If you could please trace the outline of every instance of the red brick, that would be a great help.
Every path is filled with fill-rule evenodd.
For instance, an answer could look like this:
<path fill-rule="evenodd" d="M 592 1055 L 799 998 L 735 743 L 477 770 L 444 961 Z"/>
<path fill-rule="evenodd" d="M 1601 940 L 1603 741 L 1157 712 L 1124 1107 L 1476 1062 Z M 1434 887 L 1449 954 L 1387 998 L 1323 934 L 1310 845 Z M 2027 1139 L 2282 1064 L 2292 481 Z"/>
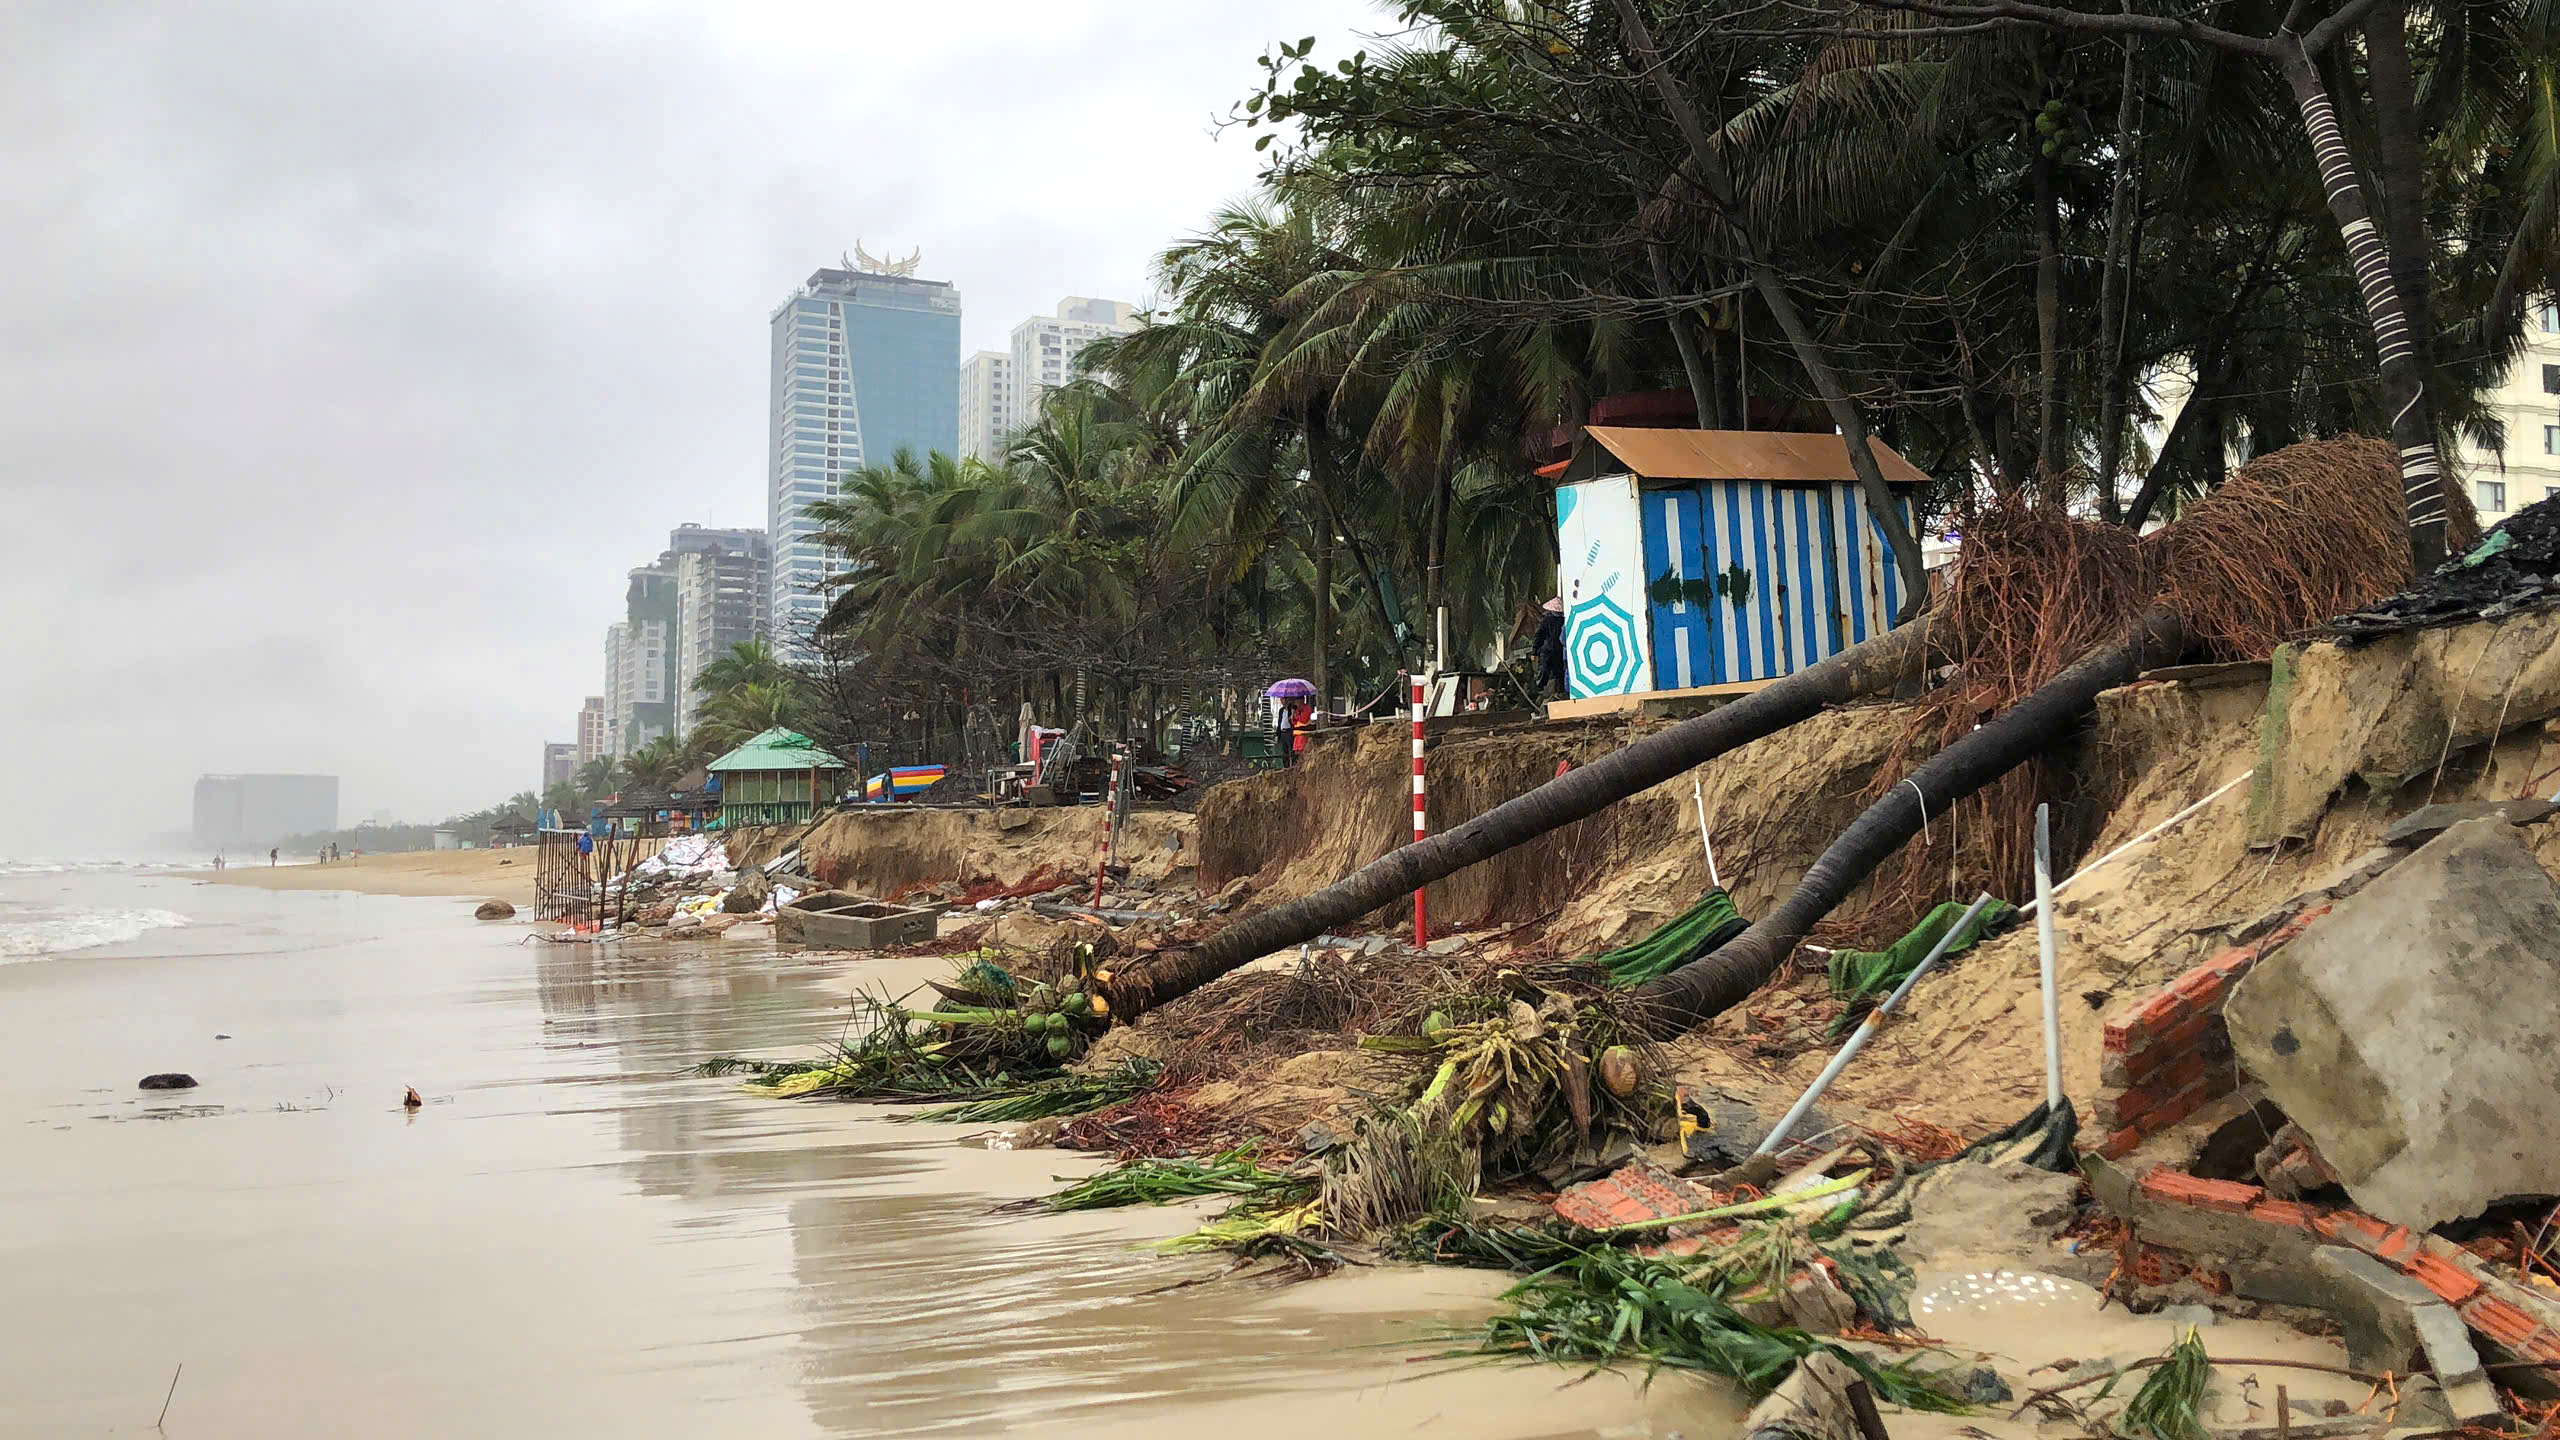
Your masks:
<path fill-rule="evenodd" d="M 2248 1212 L 2250 1218 L 2263 1222 L 2308 1231 L 2313 1229 L 2317 1213 L 2307 1206 L 2296 1202 L 2267 1198 L 2250 1205 Z"/>
<path fill-rule="evenodd" d="M 2140 1188 L 2146 1196 L 2157 1201 L 2235 1214 L 2247 1214 L 2252 1205 L 2264 1198 L 2263 1189 L 2238 1182 L 2208 1180 L 2165 1167 L 2150 1172 L 2140 1183 Z"/>
<path fill-rule="evenodd" d="M 2449 1303 L 2459 1306 L 2481 1292 L 2484 1288 L 2481 1282 L 2457 1266 L 2435 1255 L 2420 1253 L 2403 1264 L 2404 1271 Z"/>
<path fill-rule="evenodd" d="M 2098 1129 L 2110 1132 L 2135 1124 L 2143 1114 L 2156 1104 L 2157 1097 L 2139 1088 L 2113 1094 L 2102 1094 L 2093 1105 L 2091 1121 Z"/>
<path fill-rule="evenodd" d="M 2187 1275 L 2191 1268 L 2185 1261 L 2157 1247 L 2142 1244 L 2137 1248 L 2133 1259 L 2132 1272 L 2135 1279 L 2144 1286 L 2160 1286 L 2170 1284 Z"/>
<path fill-rule="evenodd" d="M 2140 1127 L 2147 1135 L 2158 1134 L 2176 1125 L 2216 1098 L 2236 1088 L 2236 1078 L 2229 1063 L 2208 1063 L 2201 1076 L 2174 1094 L 2162 1100 L 2142 1121 Z"/>
<path fill-rule="evenodd" d="M 2191 1051 L 2143 1078 L 2139 1088 L 2165 1101 L 2175 1096 L 2206 1075 L 2210 1058 L 2201 1052 Z"/>
<path fill-rule="evenodd" d="M 2461 1313 L 2467 1324 L 2495 1342 L 2513 1350 L 2519 1350 L 2534 1340 L 2540 1329 L 2525 1311 L 2496 1298 L 2483 1296 L 2462 1308 Z"/>
<path fill-rule="evenodd" d="M 2409 1260 L 2418 1251 L 2418 1242 L 2407 1227 L 2394 1227 L 2378 1243 L 2374 1252 L 2378 1257 L 2406 1267 Z"/>
<path fill-rule="evenodd" d="M 2140 1049 L 2127 1052 L 2124 1058 L 2124 1067 L 2129 1083 L 2140 1083 L 2163 1065 L 2169 1063 L 2194 1050 L 2219 1018 L 2205 1014 L 2194 1014 L 2186 1017 L 2149 1039 Z"/>
<path fill-rule="evenodd" d="M 2165 1032 L 2184 1020 L 2192 1011 L 2187 998 L 2179 993 L 2173 983 L 2144 1004 L 2136 1017 L 2147 1035 L 2157 1035 Z"/>
<path fill-rule="evenodd" d="M 2098 1153 L 2103 1159 L 2118 1160 L 2123 1158 L 2139 1146 L 2144 1137 L 2137 1127 L 2123 1127 L 2113 1132 L 2098 1148 Z"/>
<path fill-rule="evenodd" d="M 2197 968 L 2209 970 L 2219 975 L 2227 982 L 2237 980 L 2251 968 L 2259 956 L 2257 948 L 2250 946 L 2237 946 L 2225 950 Z"/>
<path fill-rule="evenodd" d="M 2140 1030 L 2139 1021 L 2133 1016 L 2129 1015 L 2121 1019 L 2108 1021 L 2102 1030 L 2102 1049 L 2109 1052 L 2120 1053 L 2126 1052 L 2133 1044 Z"/>
<path fill-rule="evenodd" d="M 2218 1008 L 2228 984 L 2227 978 L 2208 965 L 2188 971 L 2173 981 L 2167 993 L 2176 996 L 2185 1010 L 2199 1016 Z"/>
<path fill-rule="evenodd" d="M 2343 1209 L 2319 1216 L 2315 1221 L 2315 1228 L 2324 1236 L 2371 1251 L 2391 1228 L 2383 1222 L 2358 1210 Z"/>

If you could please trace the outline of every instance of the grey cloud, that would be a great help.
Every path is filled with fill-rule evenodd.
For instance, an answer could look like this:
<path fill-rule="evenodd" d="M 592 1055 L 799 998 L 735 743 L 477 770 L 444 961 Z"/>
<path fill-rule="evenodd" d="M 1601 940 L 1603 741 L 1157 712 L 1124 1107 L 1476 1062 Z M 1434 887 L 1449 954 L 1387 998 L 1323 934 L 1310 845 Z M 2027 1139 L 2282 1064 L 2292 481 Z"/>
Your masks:
<path fill-rule="evenodd" d="M 1250 146 L 1210 132 L 1269 41 L 1372 26 L 1363 0 L 1282 5 L 1026 3 L 984 6 L 263 3 L 115 5 L 39 0 L 0 12 L 0 264 L 0 504 L 13 542 L 0 558 L 0 704 L 12 760 L 0 768 L 0 855 L 118 846 L 182 824 L 194 774 L 238 767 L 336 769 L 346 813 L 450 814 L 531 784 L 541 741 L 569 738 L 578 697 L 595 687 L 623 570 L 653 555 L 674 523 L 761 524 L 766 311 L 809 270 L 852 244 L 925 251 L 927 272 L 964 288 L 969 349 L 1000 346 L 1010 324 L 1070 293 L 1140 298 L 1149 257 L 1251 181 Z"/>

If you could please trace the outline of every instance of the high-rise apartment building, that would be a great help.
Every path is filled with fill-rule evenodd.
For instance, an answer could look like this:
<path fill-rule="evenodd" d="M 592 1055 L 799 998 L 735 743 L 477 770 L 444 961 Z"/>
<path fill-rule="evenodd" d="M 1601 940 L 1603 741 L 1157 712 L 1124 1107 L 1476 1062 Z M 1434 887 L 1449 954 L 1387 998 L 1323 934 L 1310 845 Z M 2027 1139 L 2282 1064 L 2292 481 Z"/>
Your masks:
<path fill-rule="evenodd" d="M 2560 495 L 2560 306 L 2541 304 L 2527 320 L 2525 343 L 2515 362 L 2488 398 L 2505 427 L 2503 456 L 2465 442 L 2456 446 L 2455 461 L 2467 479 L 2484 529 L 2531 505 Z"/>
<path fill-rule="evenodd" d="M 1013 414 L 1012 357 L 1004 352 L 981 351 L 962 363 L 959 380 L 958 415 L 960 456 L 993 462 L 1002 459 L 1006 439 L 1018 423 Z"/>
<path fill-rule="evenodd" d="M 1043 395 L 1072 379 L 1075 359 L 1086 346 L 1106 336 L 1129 333 L 1139 327 L 1134 306 L 1126 302 L 1069 296 L 1059 301 L 1054 315 L 1027 319 L 1014 327 L 1011 337 L 1012 428 L 1035 422 Z"/>
<path fill-rule="evenodd" d="M 628 648 L 627 638 L 629 627 L 626 622 L 616 621 L 608 626 L 605 642 L 605 684 L 604 756 L 619 758 L 625 751 L 620 732 L 620 721 L 630 702 L 629 679 L 625 664 Z"/>
<path fill-rule="evenodd" d="M 819 269 L 771 314 L 767 531 L 772 545 L 771 627 L 776 648 L 788 657 L 803 654 L 805 637 L 823 611 L 827 558 L 803 507 L 836 492 L 845 473 L 869 463 L 886 464 L 899 451 L 956 453 L 958 445 L 957 393 L 951 379 L 958 364 L 962 297 L 950 283 L 914 277 L 915 259 L 883 263 L 864 254 L 859 265 Z"/>
<path fill-rule="evenodd" d="M 577 762 L 580 767 L 611 754 L 610 735 L 605 696 L 590 696 L 585 698 L 578 716 Z M 608 656 L 608 676 L 615 662 Z"/>
<path fill-rule="evenodd" d="M 577 743 L 571 742 L 546 742 L 543 747 L 542 781 L 536 793 L 547 796 L 553 787 L 571 781 L 579 764 Z"/>
<path fill-rule="evenodd" d="M 607 643 L 607 726 L 611 754 L 628 755 L 654 740 L 674 735 L 674 687 L 678 615 L 674 556 L 668 554 L 657 563 L 632 569 L 628 574 L 624 619 L 609 627 Z"/>
<path fill-rule="evenodd" d="M 687 524 L 670 535 L 670 550 L 660 563 L 672 565 L 675 578 L 677 618 L 674 688 L 676 734 L 689 734 L 702 697 L 696 693 L 695 682 L 705 667 L 729 653 L 735 645 L 768 637 L 772 578 L 771 550 L 762 530 L 713 530 Z"/>

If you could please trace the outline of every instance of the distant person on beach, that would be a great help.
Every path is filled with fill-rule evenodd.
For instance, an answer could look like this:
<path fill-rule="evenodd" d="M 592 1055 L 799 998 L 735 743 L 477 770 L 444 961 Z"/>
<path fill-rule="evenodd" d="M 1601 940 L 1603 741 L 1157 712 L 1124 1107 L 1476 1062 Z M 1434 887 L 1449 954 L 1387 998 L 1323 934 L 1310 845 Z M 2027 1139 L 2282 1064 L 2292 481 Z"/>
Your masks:
<path fill-rule="evenodd" d="M 270 848 L 270 863 L 272 869 L 278 864 L 278 850 L 275 846 Z"/>

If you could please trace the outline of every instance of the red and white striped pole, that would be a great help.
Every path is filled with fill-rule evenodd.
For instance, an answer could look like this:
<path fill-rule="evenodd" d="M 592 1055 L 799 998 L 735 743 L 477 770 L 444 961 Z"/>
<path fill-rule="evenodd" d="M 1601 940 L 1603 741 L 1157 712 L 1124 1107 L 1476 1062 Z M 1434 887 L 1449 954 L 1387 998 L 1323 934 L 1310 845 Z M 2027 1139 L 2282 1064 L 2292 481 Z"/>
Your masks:
<path fill-rule="evenodd" d="M 1124 754 L 1115 747 L 1112 756 L 1109 787 L 1104 797 L 1105 812 L 1099 848 L 1093 902 L 1097 908 L 1102 902 L 1106 875 L 1113 852 L 1115 839 L 1114 825 Z"/>
<path fill-rule="evenodd" d="M 1417 844 L 1428 836 L 1425 770 L 1425 679 L 1416 674 L 1411 679 L 1413 838 Z M 1418 887 L 1414 893 L 1413 945 L 1418 948 L 1428 943 L 1425 890 Z"/>

